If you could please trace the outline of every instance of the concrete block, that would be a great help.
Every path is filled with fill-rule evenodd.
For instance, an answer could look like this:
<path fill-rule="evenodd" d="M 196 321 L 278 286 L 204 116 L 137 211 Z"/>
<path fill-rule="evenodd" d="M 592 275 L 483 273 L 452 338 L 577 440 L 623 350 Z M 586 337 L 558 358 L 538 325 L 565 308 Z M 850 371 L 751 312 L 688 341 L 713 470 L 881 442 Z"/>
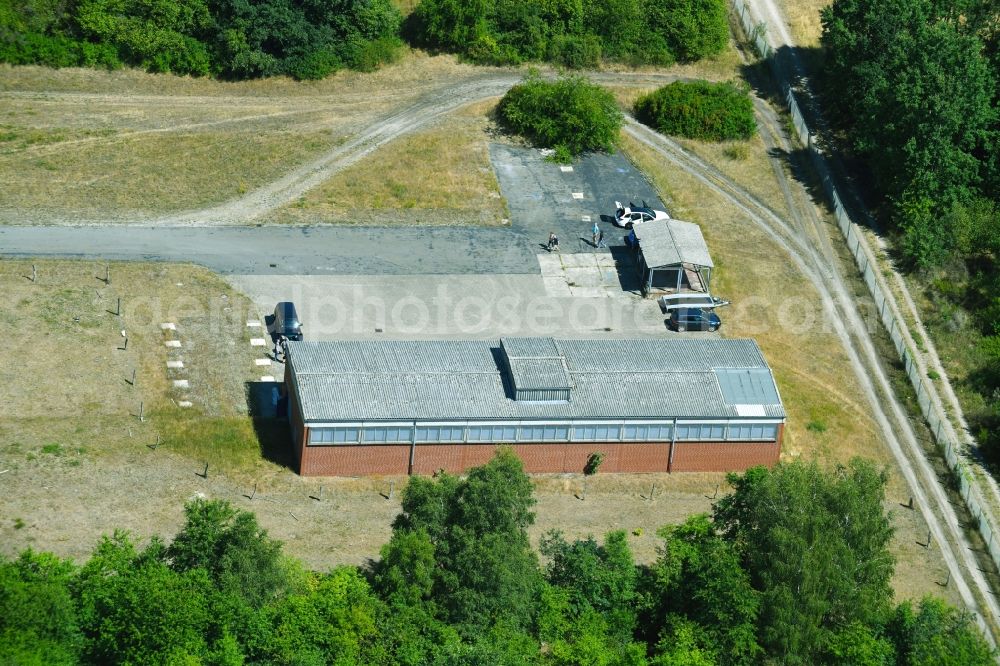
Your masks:
<path fill-rule="evenodd" d="M 261 322 L 259 321 L 247 321 L 246 326 L 252 328 L 257 328 L 261 327 Z"/>
<path fill-rule="evenodd" d="M 255 366 L 271 366 L 271 360 L 267 358 L 259 358 L 255 360 Z"/>
<path fill-rule="evenodd" d="M 192 407 L 193 403 L 190 401 L 180 401 L 177 403 L 179 407 L 184 408 L 188 408 Z"/>
<path fill-rule="evenodd" d="M 176 330 L 176 326 L 175 323 L 170 322 L 160 323 L 161 330 Z"/>
<path fill-rule="evenodd" d="M 584 199 L 584 193 L 580 192 L 573 192 L 572 194 L 572 198 L 577 200 L 581 200 Z"/>
<path fill-rule="evenodd" d="M 266 340 L 263 338 L 251 338 L 250 345 L 254 347 L 263 347 L 267 346 Z"/>
<path fill-rule="evenodd" d="M 572 172 L 574 170 L 572 166 L 564 165 L 560 165 L 560 170 L 565 173 Z"/>
<path fill-rule="evenodd" d="M 179 379 L 177 380 L 173 380 L 172 384 L 174 388 L 190 388 L 189 380 L 185 379 Z"/>
<path fill-rule="evenodd" d="M 179 360 L 175 360 L 171 361 L 167 361 L 165 366 L 169 369 L 183 369 L 184 365 L 183 361 Z"/>
<path fill-rule="evenodd" d="M 164 343 L 166 347 L 173 348 L 180 348 L 182 343 L 178 340 L 169 340 Z"/>
<path fill-rule="evenodd" d="M 275 382 L 275 378 L 270 375 L 260 376 L 260 381 L 263 382 Z"/>

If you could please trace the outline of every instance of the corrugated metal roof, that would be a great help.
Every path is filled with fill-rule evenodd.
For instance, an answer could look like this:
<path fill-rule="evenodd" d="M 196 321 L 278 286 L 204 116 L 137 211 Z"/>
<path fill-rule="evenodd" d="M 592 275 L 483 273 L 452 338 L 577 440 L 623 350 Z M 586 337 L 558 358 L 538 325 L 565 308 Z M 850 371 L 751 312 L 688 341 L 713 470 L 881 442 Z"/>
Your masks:
<path fill-rule="evenodd" d="M 760 405 L 775 404 L 780 402 L 770 371 L 758 368 L 745 369 L 717 368 L 715 372 L 724 398 L 728 404 L 739 405 Z"/>
<path fill-rule="evenodd" d="M 770 372 L 755 342 L 748 340 L 651 339 L 647 340 L 560 340 L 553 342 L 562 353 L 573 386 L 569 403 L 528 403 L 515 401 L 505 393 L 500 341 L 360 341 L 287 343 L 290 368 L 298 386 L 300 404 L 306 421 L 592 418 L 722 418 L 739 416 L 733 403 L 724 393 L 717 370 L 721 368 L 753 369 L 760 396 L 766 395 L 766 383 L 771 382 L 774 403 L 766 404 L 767 417 L 785 416 Z"/>
<path fill-rule="evenodd" d="M 696 224 L 672 219 L 647 222 L 634 226 L 634 231 L 647 266 L 654 268 L 686 263 L 701 266 L 714 267 L 709 251 L 699 226 Z"/>

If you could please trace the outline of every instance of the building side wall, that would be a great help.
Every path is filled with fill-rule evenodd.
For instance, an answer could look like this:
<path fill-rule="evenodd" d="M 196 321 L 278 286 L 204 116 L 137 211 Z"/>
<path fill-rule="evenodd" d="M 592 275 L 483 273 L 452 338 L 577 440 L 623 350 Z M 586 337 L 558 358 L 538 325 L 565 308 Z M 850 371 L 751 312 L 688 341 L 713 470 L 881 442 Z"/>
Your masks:
<path fill-rule="evenodd" d="M 670 467 L 670 472 L 731 472 L 742 471 L 758 465 L 772 466 L 778 462 L 781 446 L 776 442 L 735 443 L 731 442 L 685 442 L 676 444 L 673 461 Z"/>
<path fill-rule="evenodd" d="M 292 390 L 288 390 L 289 421 L 293 450 L 293 459 L 299 463 L 300 473 L 302 473 L 302 458 L 305 448 L 305 444 L 308 440 L 308 429 L 304 425 L 298 400 L 297 391 Z M 284 384 L 287 389 L 292 386 L 291 379 L 291 372 L 287 363 L 286 365 L 284 380 Z"/>
<path fill-rule="evenodd" d="M 406 445 L 363 445 L 341 446 L 306 446 L 300 467 L 300 473 L 304 476 L 356 476 L 379 475 L 404 475 L 408 472 L 410 446 Z"/>
<path fill-rule="evenodd" d="M 615 473 L 650 473 L 655 472 L 740 471 L 756 465 L 772 465 L 777 462 L 781 444 L 777 442 L 693 442 L 676 444 L 672 465 L 670 461 L 670 443 L 641 443 L 595 442 L 591 443 L 549 443 L 512 445 L 512 450 L 523 462 L 527 473 L 582 473 L 588 457 L 596 451 L 605 455 L 600 472 Z M 388 444 L 384 445 L 305 446 L 299 473 L 308 476 L 403 475 L 409 472 L 410 444 Z M 427 475 L 442 469 L 452 473 L 460 473 L 490 461 L 500 444 L 419 444 L 415 447 L 412 473 Z"/>

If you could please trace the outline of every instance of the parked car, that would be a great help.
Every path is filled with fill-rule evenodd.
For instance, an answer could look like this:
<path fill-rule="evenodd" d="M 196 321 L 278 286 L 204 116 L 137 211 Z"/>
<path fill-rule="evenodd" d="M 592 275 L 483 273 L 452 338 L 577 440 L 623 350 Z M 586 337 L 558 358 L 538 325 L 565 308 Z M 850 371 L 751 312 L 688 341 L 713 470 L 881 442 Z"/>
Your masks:
<path fill-rule="evenodd" d="M 284 337 L 291 341 L 299 341 L 303 340 L 302 326 L 293 302 L 278 302 L 274 311 L 274 319 L 272 325 L 272 331 L 275 337 Z"/>
<path fill-rule="evenodd" d="M 614 221 L 615 225 L 622 228 L 631 229 L 633 225 L 648 221 L 670 219 L 670 216 L 664 211 L 653 209 L 647 206 L 645 201 L 642 202 L 642 206 L 637 206 L 630 201 L 627 207 L 620 202 L 616 201 L 616 209 Z"/>
<path fill-rule="evenodd" d="M 668 321 L 670 327 L 679 332 L 683 332 L 689 330 L 701 330 L 716 331 L 721 325 L 721 321 L 717 314 L 711 309 L 695 308 L 681 308 L 672 310 L 671 309 Z"/>

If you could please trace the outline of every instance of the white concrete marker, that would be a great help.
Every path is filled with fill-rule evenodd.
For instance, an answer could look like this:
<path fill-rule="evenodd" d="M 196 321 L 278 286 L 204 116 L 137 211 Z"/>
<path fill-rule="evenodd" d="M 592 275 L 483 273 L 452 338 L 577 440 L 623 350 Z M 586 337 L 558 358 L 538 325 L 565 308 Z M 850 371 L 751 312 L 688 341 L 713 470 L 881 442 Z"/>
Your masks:
<path fill-rule="evenodd" d="M 590 222 L 591 220 L 591 216 L 589 215 L 582 215 L 582 221 L 585 222 Z"/>
<path fill-rule="evenodd" d="M 575 199 L 583 199 L 585 195 L 581 192 L 573 192 L 572 194 L 572 198 Z"/>
<path fill-rule="evenodd" d="M 174 323 L 170 322 L 161 323 L 161 325 L 160 326 L 162 330 L 176 330 L 176 326 Z"/>
<path fill-rule="evenodd" d="M 175 348 L 180 348 L 182 343 L 178 340 L 169 340 L 164 343 L 166 347 Z"/>
<path fill-rule="evenodd" d="M 258 366 L 270 366 L 271 364 L 271 360 L 266 358 L 262 358 L 258 359 L 255 359 L 255 365 Z"/>
<path fill-rule="evenodd" d="M 260 381 L 263 382 L 275 382 L 275 378 L 270 375 L 260 376 Z"/>
<path fill-rule="evenodd" d="M 251 338 L 250 345 L 256 347 L 262 347 L 266 346 L 266 342 L 264 338 Z"/>
<path fill-rule="evenodd" d="M 177 380 L 173 380 L 173 384 L 174 388 L 189 388 L 189 381 L 186 379 L 179 379 Z"/>
<path fill-rule="evenodd" d="M 177 403 L 179 407 L 183 408 L 187 408 L 192 407 L 192 402 L 188 401 L 180 401 Z"/>
<path fill-rule="evenodd" d="M 252 328 L 257 327 L 261 327 L 261 322 L 259 321 L 247 321 L 246 326 Z"/>
<path fill-rule="evenodd" d="M 168 369 L 181 369 L 185 367 L 183 361 L 177 360 L 175 361 L 166 361 L 166 365 Z"/>
<path fill-rule="evenodd" d="M 563 172 L 573 172 L 573 168 L 572 166 L 568 166 L 562 165 L 564 166 L 560 166 L 560 170 Z"/>

